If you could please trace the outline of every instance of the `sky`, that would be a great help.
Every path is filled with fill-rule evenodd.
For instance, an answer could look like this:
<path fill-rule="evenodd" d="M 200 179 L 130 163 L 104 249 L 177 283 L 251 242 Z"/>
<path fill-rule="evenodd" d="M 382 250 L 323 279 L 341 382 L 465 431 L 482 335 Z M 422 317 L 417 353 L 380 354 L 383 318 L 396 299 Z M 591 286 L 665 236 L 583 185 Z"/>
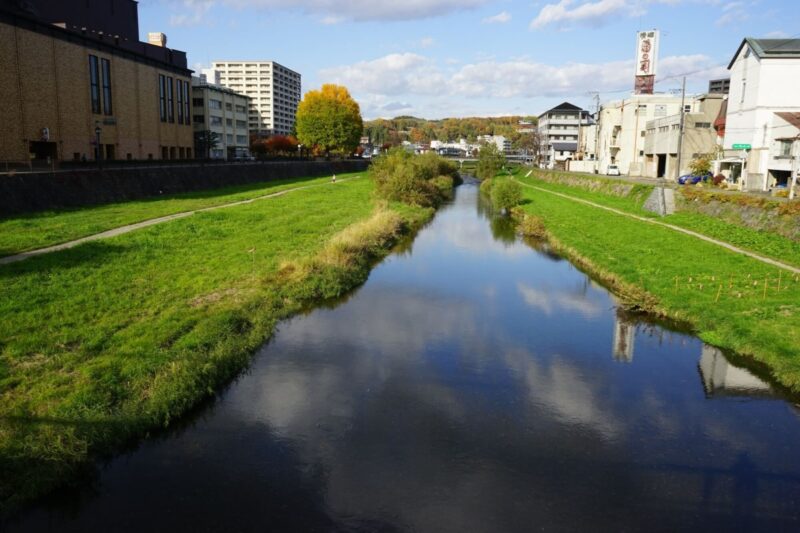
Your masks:
<path fill-rule="evenodd" d="M 633 85 L 636 38 L 638 30 L 658 29 L 661 33 L 656 92 L 680 91 L 681 77 L 686 73 L 688 93 L 704 92 L 709 79 L 727 77 L 727 65 L 744 37 L 779 38 L 800 37 L 796 22 L 800 17 L 800 0 L 249 0 L 140 0 L 139 16 L 142 41 L 151 30 L 167 33 L 169 47 L 187 51 L 191 69 L 207 68 L 214 60 L 274 60 L 302 74 L 303 93 L 330 82 L 345 85 L 360 105 L 364 119 L 410 115 L 432 119 L 469 116 L 538 115 L 564 101 L 593 110 L 593 91 L 599 92 L 602 103 L 630 95 Z"/>

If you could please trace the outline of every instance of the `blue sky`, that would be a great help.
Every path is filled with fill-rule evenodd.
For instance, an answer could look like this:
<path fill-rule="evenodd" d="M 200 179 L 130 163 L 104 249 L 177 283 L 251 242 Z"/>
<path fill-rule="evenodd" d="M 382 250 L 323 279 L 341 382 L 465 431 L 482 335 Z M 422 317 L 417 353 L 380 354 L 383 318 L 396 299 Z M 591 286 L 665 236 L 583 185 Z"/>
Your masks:
<path fill-rule="evenodd" d="M 303 93 L 327 82 L 344 83 L 359 102 L 365 119 L 409 114 L 429 118 L 502 115 L 536 115 L 565 100 L 586 107 L 592 106 L 589 91 L 600 91 L 603 102 L 628 95 L 633 84 L 633 66 L 637 30 L 657 28 L 662 31 L 657 91 L 679 89 L 681 73 L 689 73 L 688 90 L 701 93 L 710 78 L 725 77 L 727 64 L 743 37 L 799 37 L 800 0 L 545 0 L 541 1 L 481 0 L 140 0 L 139 16 L 143 40 L 149 30 L 168 33 L 170 47 L 187 51 L 191 68 L 200 69 L 214 60 L 237 59 L 274 60 L 303 74 Z"/>

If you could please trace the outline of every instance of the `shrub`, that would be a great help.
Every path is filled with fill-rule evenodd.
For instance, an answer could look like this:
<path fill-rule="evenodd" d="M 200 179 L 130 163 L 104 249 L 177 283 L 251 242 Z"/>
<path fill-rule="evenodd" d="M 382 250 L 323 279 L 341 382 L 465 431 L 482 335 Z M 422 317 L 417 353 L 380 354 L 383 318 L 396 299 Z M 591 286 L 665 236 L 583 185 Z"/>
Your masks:
<path fill-rule="evenodd" d="M 542 238 L 546 237 L 546 229 L 543 221 L 540 217 L 531 215 L 525 215 L 519 224 L 519 230 L 522 235 L 527 237 Z"/>
<path fill-rule="evenodd" d="M 493 179 L 489 178 L 481 182 L 480 187 L 480 192 L 490 197 L 493 184 Z"/>
<path fill-rule="evenodd" d="M 491 198 L 493 206 L 495 210 L 509 210 L 519 204 L 522 198 L 522 193 L 520 185 L 515 181 L 508 179 L 497 182 L 493 185 L 491 191 Z"/>
<path fill-rule="evenodd" d="M 458 174 L 454 164 L 433 153 L 414 155 L 401 148 L 394 148 L 377 158 L 371 166 L 371 175 L 376 184 L 378 195 L 385 199 L 426 207 L 436 206 L 449 197 L 455 178 Z"/>

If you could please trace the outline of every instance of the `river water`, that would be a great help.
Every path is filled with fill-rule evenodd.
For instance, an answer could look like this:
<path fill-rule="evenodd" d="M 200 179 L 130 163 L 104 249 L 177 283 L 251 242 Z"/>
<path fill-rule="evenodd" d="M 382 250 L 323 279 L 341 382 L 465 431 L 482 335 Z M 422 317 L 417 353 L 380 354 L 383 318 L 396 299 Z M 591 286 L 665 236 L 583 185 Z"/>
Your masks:
<path fill-rule="evenodd" d="M 24 515 L 11 530 L 95 531 L 415 531 L 426 532 L 579 531 L 800 530 L 800 408 L 765 380 L 689 334 L 624 315 L 612 295 L 567 261 L 517 240 L 508 225 L 481 209 L 476 185 L 466 183 L 415 240 L 376 267 L 366 284 L 347 298 L 281 324 L 274 338 L 260 350 L 250 370 L 186 423 L 103 465 L 91 486 L 63 492 Z"/>

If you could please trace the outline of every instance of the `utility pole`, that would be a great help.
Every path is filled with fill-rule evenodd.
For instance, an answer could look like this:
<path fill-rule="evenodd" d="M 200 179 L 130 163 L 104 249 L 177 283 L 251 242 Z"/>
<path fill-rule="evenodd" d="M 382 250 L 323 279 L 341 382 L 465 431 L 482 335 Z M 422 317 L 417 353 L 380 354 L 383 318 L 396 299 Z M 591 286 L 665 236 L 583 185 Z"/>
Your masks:
<path fill-rule="evenodd" d="M 594 158 L 594 162 L 595 172 L 599 174 L 599 168 L 598 145 L 600 129 L 600 93 L 595 91 L 591 94 L 593 94 L 593 98 L 595 102 L 595 127 Z"/>
<path fill-rule="evenodd" d="M 685 104 L 686 82 L 686 77 L 683 77 L 682 86 L 682 97 L 681 102 L 679 130 L 677 153 L 677 166 L 675 179 L 677 180 L 680 176 L 682 161 L 682 149 L 684 133 L 685 113 Z"/>
<path fill-rule="evenodd" d="M 795 189 L 798 179 L 798 173 L 800 165 L 800 135 L 798 135 L 793 142 L 793 148 L 792 169 L 791 180 L 789 184 L 789 200 L 793 200 L 795 196 Z"/>

